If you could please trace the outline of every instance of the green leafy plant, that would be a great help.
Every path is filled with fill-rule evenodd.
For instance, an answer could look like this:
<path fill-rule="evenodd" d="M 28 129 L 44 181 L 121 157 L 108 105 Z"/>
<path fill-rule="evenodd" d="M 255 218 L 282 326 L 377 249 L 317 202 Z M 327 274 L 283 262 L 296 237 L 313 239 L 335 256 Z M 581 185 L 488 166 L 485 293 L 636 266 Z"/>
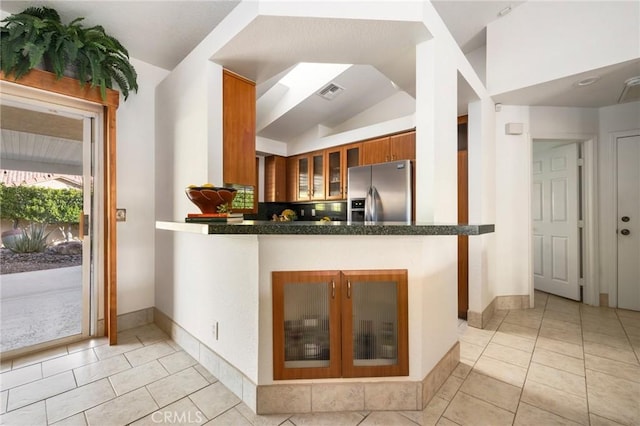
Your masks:
<path fill-rule="evenodd" d="M 84 18 L 76 18 L 67 25 L 63 24 L 58 13 L 53 9 L 45 7 L 31 7 L 18 14 L 9 16 L 2 21 L 6 24 L 0 28 L 0 67 L 6 75 L 13 74 L 17 80 L 33 68 L 43 64 L 60 79 L 69 68 L 76 68 L 80 84 L 89 84 L 93 87 L 99 87 L 103 99 L 106 99 L 106 88 L 113 89 L 115 83 L 120 88 L 126 101 L 131 90 L 137 92 L 138 88 L 136 71 L 129 61 L 128 51 L 118 40 L 106 33 L 102 26 L 84 27 L 81 22 Z"/>
<path fill-rule="evenodd" d="M 22 13 L 9 16 L 3 20 L 6 24 L 0 28 L 1 45 L 0 52 L 1 70 L 6 74 L 13 72 L 17 80 L 30 70 L 40 64 L 46 56 L 50 58 L 58 55 L 56 48 L 60 42 L 58 38 L 64 33 L 63 27 L 58 14 L 54 9 L 33 7 L 25 9 Z"/>
<path fill-rule="evenodd" d="M 7 186 L 0 183 L 0 218 L 12 220 L 15 228 L 21 220 L 34 222 L 66 224 L 77 223 L 82 207 L 83 198 L 82 191 L 75 189 L 59 189 L 25 186 Z"/>
<path fill-rule="evenodd" d="M 6 248 L 17 253 L 27 253 L 44 252 L 48 245 L 47 239 L 51 231 L 47 232 L 47 225 L 43 223 L 32 223 L 25 229 L 23 229 L 22 233 L 11 240 L 6 242 Z"/>

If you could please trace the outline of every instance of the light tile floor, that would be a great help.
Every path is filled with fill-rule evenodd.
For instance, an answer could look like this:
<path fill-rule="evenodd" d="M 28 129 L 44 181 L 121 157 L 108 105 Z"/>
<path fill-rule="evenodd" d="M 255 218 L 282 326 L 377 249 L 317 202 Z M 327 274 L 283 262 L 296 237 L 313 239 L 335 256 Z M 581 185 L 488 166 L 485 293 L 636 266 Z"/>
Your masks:
<path fill-rule="evenodd" d="M 353 412 L 257 416 L 235 396 L 155 326 L 149 325 L 120 333 L 118 347 L 109 347 L 103 338 L 49 350 L 11 361 L 2 361 L 0 423 L 8 425 L 145 425 L 164 424 L 253 425 L 478 425 L 640 425 L 640 312 L 592 307 L 536 292 L 536 308 L 528 310 L 498 311 L 486 330 L 474 329 L 460 322 L 461 362 L 424 411 L 407 412 Z"/>

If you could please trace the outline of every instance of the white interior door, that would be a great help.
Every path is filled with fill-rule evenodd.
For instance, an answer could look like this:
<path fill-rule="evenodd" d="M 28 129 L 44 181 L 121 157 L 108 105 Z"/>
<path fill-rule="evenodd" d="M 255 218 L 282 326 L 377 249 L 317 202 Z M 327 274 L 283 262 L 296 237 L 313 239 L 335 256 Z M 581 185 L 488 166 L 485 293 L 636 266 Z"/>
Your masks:
<path fill-rule="evenodd" d="M 617 217 L 618 239 L 617 247 L 618 261 L 617 267 L 618 283 L 618 299 L 617 304 L 618 308 L 629 309 L 640 311 L 640 136 L 617 138 Z"/>
<path fill-rule="evenodd" d="M 578 148 L 576 143 L 572 143 L 533 153 L 533 175 L 532 204 L 534 260 L 533 267 L 535 289 L 575 300 L 580 300 L 579 268 L 578 216 Z"/>

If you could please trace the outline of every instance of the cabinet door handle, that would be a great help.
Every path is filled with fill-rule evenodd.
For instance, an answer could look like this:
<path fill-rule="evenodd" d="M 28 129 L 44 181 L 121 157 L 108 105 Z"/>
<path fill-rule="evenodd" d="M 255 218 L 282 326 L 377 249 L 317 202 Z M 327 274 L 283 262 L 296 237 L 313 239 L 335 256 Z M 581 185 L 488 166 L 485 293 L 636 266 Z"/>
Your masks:
<path fill-rule="evenodd" d="M 335 281 L 332 280 L 332 298 L 335 298 Z"/>
<path fill-rule="evenodd" d="M 351 285 L 350 280 L 348 280 L 347 285 L 347 298 L 351 299 Z"/>

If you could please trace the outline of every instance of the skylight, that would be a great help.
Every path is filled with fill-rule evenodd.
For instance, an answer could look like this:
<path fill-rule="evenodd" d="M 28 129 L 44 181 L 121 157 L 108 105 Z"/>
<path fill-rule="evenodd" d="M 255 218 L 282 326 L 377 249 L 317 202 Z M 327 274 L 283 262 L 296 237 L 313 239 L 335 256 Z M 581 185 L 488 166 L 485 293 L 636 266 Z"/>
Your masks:
<path fill-rule="evenodd" d="M 325 75 L 338 75 L 347 69 L 353 64 L 309 63 L 303 62 L 298 64 L 286 75 L 280 80 L 280 83 L 290 88 L 303 87 L 312 84 L 317 84 L 319 80 L 321 85 L 326 83 Z"/>

